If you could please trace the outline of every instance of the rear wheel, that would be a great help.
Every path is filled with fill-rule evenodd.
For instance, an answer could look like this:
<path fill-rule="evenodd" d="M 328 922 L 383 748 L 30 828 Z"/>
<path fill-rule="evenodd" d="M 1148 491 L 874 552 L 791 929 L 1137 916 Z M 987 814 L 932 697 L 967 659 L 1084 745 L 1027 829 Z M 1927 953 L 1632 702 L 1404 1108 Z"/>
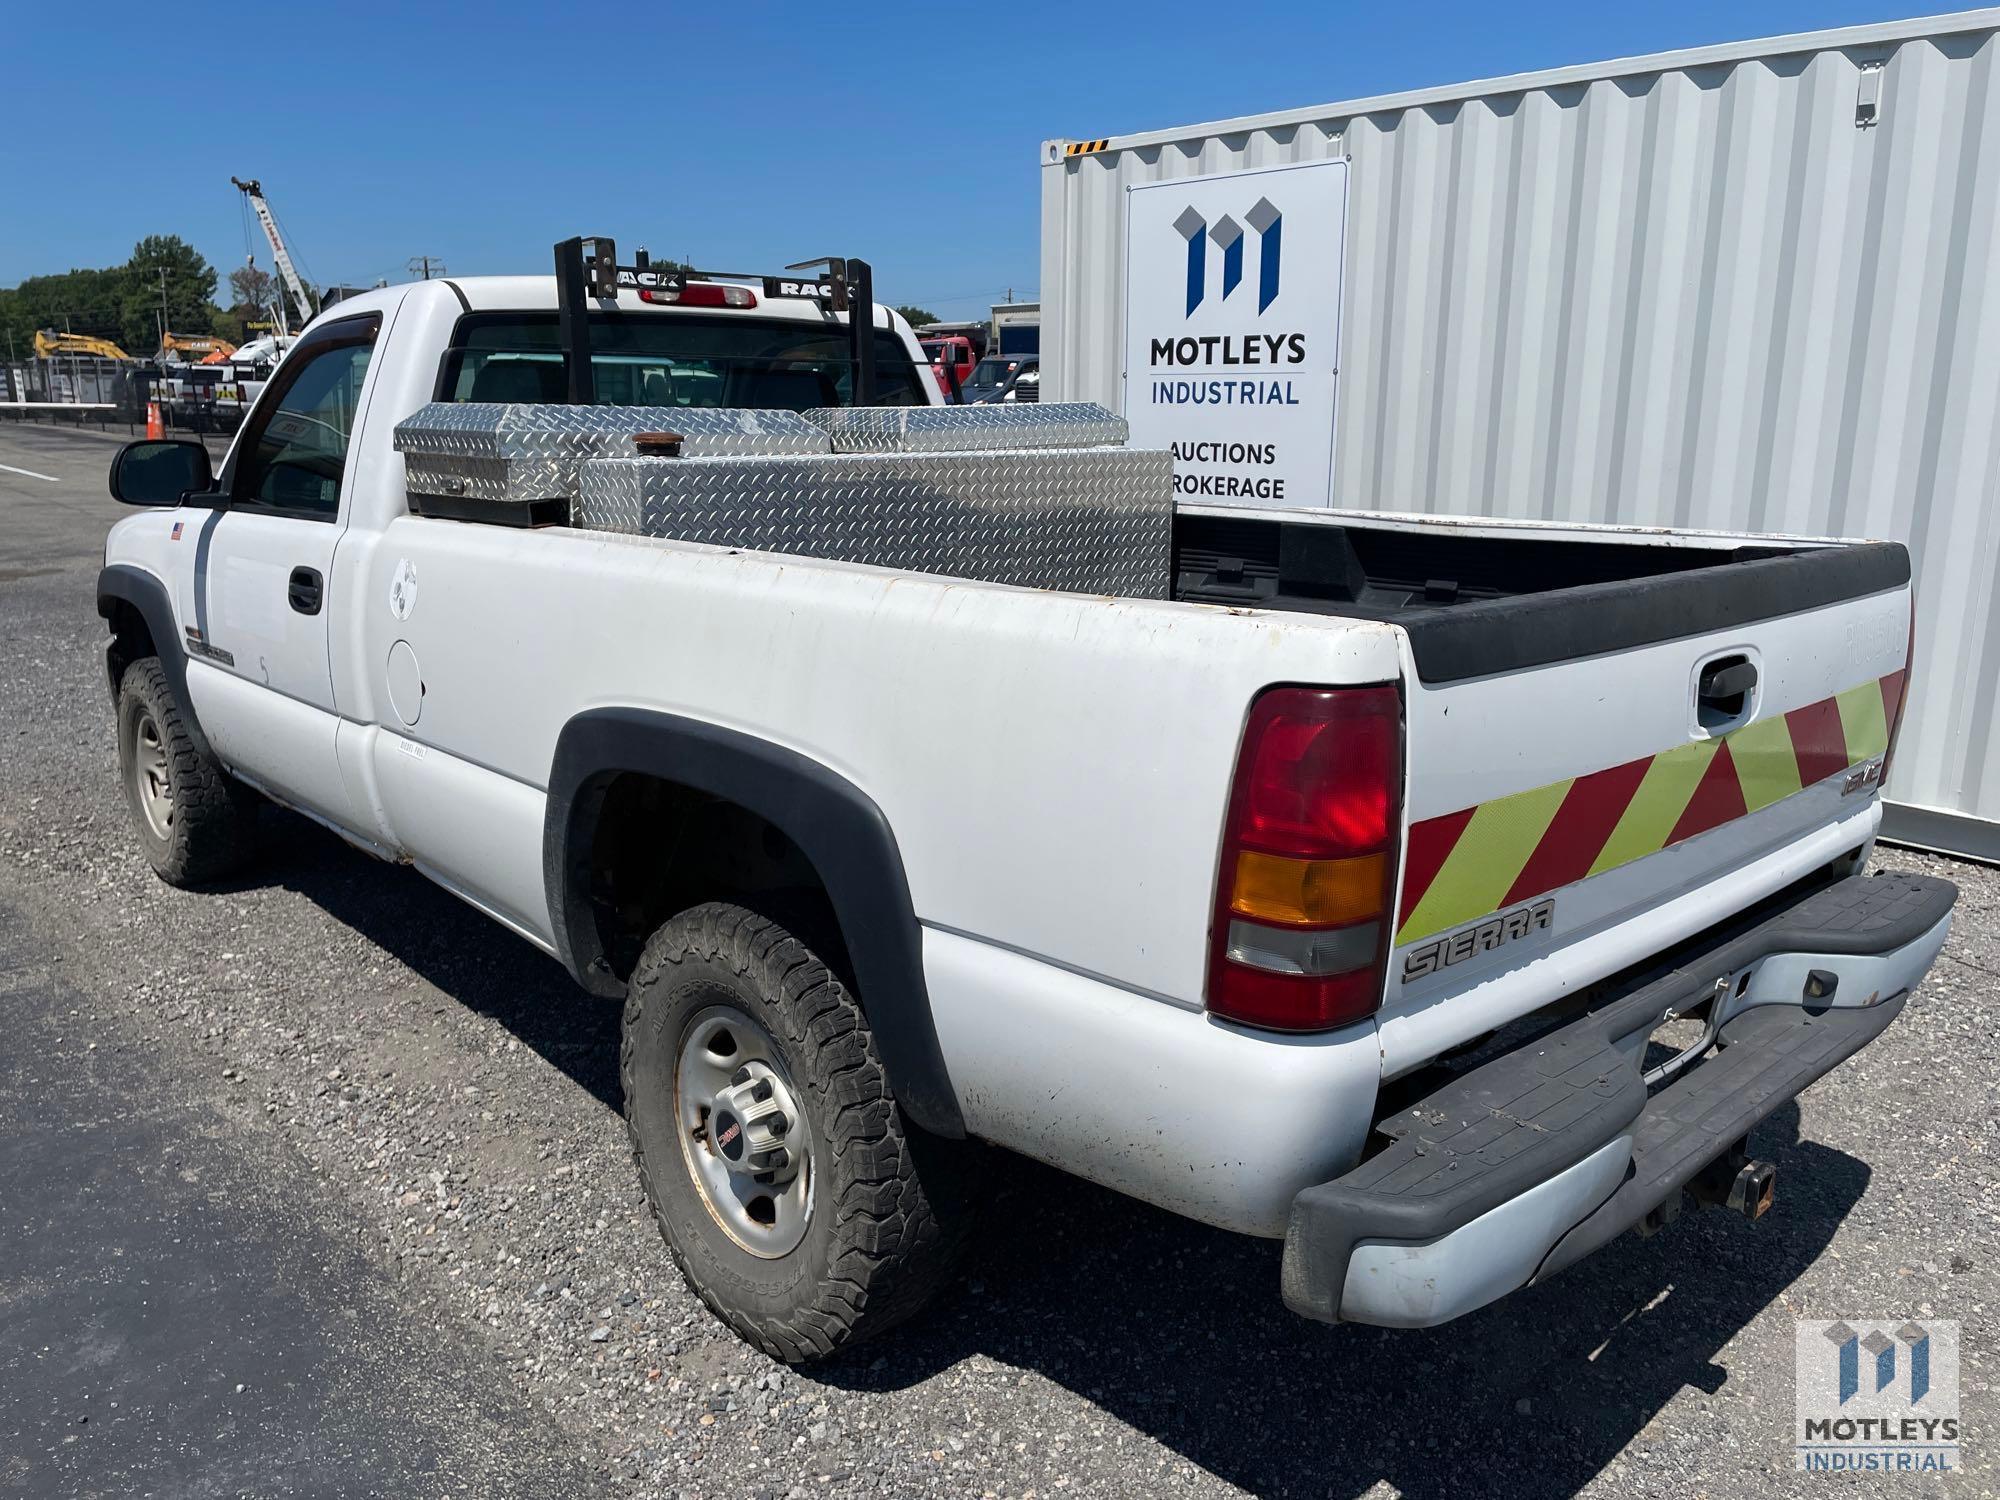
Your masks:
<path fill-rule="evenodd" d="M 654 933 L 634 970 L 625 1013 L 622 1066 L 627 1122 L 649 1200 L 673 1257 L 696 1294 L 735 1332 L 773 1356 L 794 1363 L 827 1357 L 920 1309 L 947 1273 L 971 1210 L 960 1164 L 966 1146 L 926 1135 L 904 1119 L 893 1100 L 864 1015 L 850 993 L 821 960 L 785 927 L 740 907 L 716 903 L 685 911 Z"/>
<path fill-rule="evenodd" d="M 185 886 L 221 879 L 247 864 L 255 849 L 258 798 L 230 776 L 192 731 L 173 694 L 156 656 L 131 662 L 120 681 L 117 723 L 121 778 L 140 843 L 157 874 L 172 885 Z"/>

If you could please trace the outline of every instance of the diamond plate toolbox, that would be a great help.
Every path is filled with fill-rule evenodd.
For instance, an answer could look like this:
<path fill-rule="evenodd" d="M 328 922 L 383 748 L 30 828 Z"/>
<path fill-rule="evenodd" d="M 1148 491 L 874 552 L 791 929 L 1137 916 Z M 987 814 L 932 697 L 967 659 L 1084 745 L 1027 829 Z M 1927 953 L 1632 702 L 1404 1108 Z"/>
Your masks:
<path fill-rule="evenodd" d="M 655 407 L 626 407 L 438 402 L 423 407 L 395 428 L 395 446 L 405 457 L 407 491 L 414 498 L 433 497 L 511 506 L 575 497 L 579 466 L 592 457 L 636 454 L 635 435 L 666 431 L 682 435 L 684 456 L 828 453 L 826 433 L 790 411 Z"/>
<path fill-rule="evenodd" d="M 585 464 L 571 521 L 577 526 L 1041 588 L 1142 598 L 1168 597 L 1173 498 L 1171 457 L 1163 450 L 1092 447 L 969 453 L 895 453 L 749 458 L 605 458 Z"/>
<path fill-rule="evenodd" d="M 1071 448 L 1125 444 L 1128 433 L 1126 420 L 1091 402 L 1018 405 L 985 404 L 937 407 L 820 408 L 801 414 L 828 434 L 835 452 L 863 453 Z"/>

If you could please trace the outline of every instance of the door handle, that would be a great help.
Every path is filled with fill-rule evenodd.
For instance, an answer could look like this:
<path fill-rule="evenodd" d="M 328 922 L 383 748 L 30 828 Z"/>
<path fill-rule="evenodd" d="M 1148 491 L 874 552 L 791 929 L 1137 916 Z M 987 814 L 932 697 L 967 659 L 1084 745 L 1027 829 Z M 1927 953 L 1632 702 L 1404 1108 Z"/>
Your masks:
<path fill-rule="evenodd" d="M 1748 657 L 1739 654 L 1720 657 L 1704 665 L 1699 672 L 1696 687 L 1696 715 L 1698 724 L 1709 733 L 1726 732 L 1746 721 L 1753 705 L 1758 681 L 1757 667 Z"/>
<path fill-rule="evenodd" d="M 291 571 L 288 586 L 288 599 L 292 610 L 307 615 L 316 615 L 320 612 L 323 596 L 323 580 L 320 572 L 310 567 L 298 566 Z"/>
<path fill-rule="evenodd" d="M 1756 668 L 1746 660 L 1738 658 L 1732 661 L 1718 662 L 1703 672 L 1700 682 L 1700 697 L 1709 701 L 1739 697 L 1754 688 L 1757 678 Z"/>

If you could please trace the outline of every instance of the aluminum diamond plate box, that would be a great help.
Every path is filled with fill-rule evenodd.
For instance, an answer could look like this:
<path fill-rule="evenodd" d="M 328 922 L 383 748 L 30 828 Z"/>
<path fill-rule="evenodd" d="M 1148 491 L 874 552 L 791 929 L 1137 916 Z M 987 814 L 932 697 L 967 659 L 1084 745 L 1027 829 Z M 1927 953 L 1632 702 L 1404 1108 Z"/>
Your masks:
<path fill-rule="evenodd" d="M 411 495 L 501 505 L 524 505 L 552 499 L 575 499 L 578 466 L 591 457 L 636 454 L 635 435 L 667 431 L 682 435 L 684 456 L 828 453 L 825 433 L 789 411 L 439 402 L 425 406 L 395 429 L 395 446 L 405 457 L 407 489 Z"/>
<path fill-rule="evenodd" d="M 1121 445 L 1127 440 L 1126 420 L 1093 403 L 1030 404 L 923 407 L 820 408 L 802 413 L 805 419 L 829 434 L 835 451 L 863 453 L 1035 449 Z"/>
<path fill-rule="evenodd" d="M 733 459 L 604 458 L 585 464 L 571 520 L 577 526 L 754 550 L 786 553 L 1013 585 L 1140 598 L 1168 597 L 1173 506 L 1171 457 L 1164 451 L 1101 447 L 976 453 L 855 454 Z"/>

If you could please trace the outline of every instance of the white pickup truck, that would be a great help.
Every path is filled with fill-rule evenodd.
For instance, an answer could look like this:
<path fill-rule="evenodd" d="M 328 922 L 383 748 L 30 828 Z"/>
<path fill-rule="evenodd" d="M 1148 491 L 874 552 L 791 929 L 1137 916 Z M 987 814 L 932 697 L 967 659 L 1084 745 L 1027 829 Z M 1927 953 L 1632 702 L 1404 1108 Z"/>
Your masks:
<path fill-rule="evenodd" d="M 939 1281 L 971 1209 L 971 1141 L 1007 1147 L 1210 1225 L 1283 1241 L 1282 1296 L 1303 1315 L 1408 1327 L 1443 1323 L 1697 1202 L 1762 1213 L 1773 1171 L 1748 1153 L 1752 1126 L 1889 1026 L 1943 944 L 1956 891 L 1932 878 L 1865 873 L 1908 680 L 1910 575 L 1902 546 L 1174 503 L 1169 456 L 1123 445 L 1123 423 L 1094 407 L 947 407 L 902 320 L 875 306 L 870 353 L 821 285 L 605 273 L 579 301 L 564 277 L 437 280 L 360 295 L 317 319 L 277 372 L 214 479 L 199 445 L 136 442 L 113 465 L 112 493 L 145 509 L 111 529 L 99 589 L 125 785 L 141 847 L 171 883 L 216 879 L 251 854 L 261 793 L 438 882 L 624 1005 L 624 1107 L 651 1205 L 689 1283 L 740 1334 L 787 1361 L 822 1357 L 911 1313 Z"/>

